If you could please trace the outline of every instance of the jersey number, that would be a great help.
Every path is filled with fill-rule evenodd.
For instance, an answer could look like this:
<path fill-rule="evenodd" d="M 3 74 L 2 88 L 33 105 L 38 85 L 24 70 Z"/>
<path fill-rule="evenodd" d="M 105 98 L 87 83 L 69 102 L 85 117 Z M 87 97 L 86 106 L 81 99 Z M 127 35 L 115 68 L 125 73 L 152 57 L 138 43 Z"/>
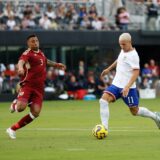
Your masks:
<path fill-rule="evenodd" d="M 40 65 L 43 65 L 43 59 L 40 59 Z"/>
<path fill-rule="evenodd" d="M 134 102 L 134 100 L 132 96 L 127 98 L 129 99 L 128 100 L 129 104 L 133 104 Z"/>

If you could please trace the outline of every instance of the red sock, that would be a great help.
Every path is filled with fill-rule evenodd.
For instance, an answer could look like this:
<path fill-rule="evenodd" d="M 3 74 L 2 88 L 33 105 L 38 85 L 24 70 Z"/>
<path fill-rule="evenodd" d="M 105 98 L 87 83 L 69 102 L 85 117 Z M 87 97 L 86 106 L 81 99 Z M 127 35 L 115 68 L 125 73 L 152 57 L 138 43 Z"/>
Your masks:
<path fill-rule="evenodd" d="M 15 131 L 18 129 L 23 127 L 33 121 L 34 118 L 33 117 L 31 118 L 30 114 L 29 114 L 25 116 L 19 121 L 10 128 Z"/>

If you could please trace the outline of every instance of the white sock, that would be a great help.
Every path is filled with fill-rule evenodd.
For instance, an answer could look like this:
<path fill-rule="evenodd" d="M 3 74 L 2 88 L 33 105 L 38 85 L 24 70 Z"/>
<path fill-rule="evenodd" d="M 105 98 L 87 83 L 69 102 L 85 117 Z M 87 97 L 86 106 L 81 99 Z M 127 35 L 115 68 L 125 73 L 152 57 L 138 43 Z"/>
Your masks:
<path fill-rule="evenodd" d="M 139 107 L 139 109 L 137 115 L 139 116 L 151 118 L 155 120 L 156 118 L 156 114 L 153 112 L 144 107 Z"/>
<path fill-rule="evenodd" d="M 29 114 L 32 119 L 33 119 L 37 118 L 30 112 Z"/>
<path fill-rule="evenodd" d="M 108 127 L 109 115 L 109 110 L 108 103 L 105 99 L 104 101 L 102 98 L 99 100 L 100 106 L 100 112 L 101 122 L 105 127 L 108 131 Z"/>

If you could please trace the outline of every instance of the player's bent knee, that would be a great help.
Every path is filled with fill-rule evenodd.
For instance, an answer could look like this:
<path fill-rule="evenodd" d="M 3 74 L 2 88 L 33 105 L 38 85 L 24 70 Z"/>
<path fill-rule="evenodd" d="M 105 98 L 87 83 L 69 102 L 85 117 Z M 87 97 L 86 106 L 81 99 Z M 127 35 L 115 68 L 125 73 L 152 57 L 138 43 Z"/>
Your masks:
<path fill-rule="evenodd" d="M 132 112 L 130 113 L 134 116 L 138 115 L 136 114 L 138 113 Z"/>
<path fill-rule="evenodd" d="M 104 93 L 101 98 L 102 99 L 105 101 L 107 101 L 109 103 L 114 101 L 114 100 L 113 96 L 107 93 Z"/>
<path fill-rule="evenodd" d="M 31 115 L 29 115 L 33 118 L 32 119 L 39 117 L 39 112 L 31 112 Z"/>
<path fill-rule="evenodd" d="M 17 103 L 17 109 L 15 109 L 19 112 L 21 112 L 25 110 L 27 104 L 23 103 Z"/>
<path fill-rule="evenodd" d="M 101 98 L 99 99 L 99 103 L 107 103 L 109 102 L 105 99 Z"/>
<path fill-rule="evenodd" d="M 138 107 L 133 107 L 129 109 L 131 110 L 130 111 L 133 116 L 136 116 L 138 112 Z"/>

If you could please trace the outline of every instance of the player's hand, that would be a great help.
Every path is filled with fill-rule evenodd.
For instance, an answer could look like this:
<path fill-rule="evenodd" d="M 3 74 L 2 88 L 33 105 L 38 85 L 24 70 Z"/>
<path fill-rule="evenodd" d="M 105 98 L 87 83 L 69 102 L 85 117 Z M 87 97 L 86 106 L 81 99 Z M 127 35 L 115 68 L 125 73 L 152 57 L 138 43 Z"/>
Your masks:
<path fill-rule="evenodd" d="M 129 92 L 129 88 L 130 89 L 127 85 L 126 87 L 124 87 L 122 91 L 122 95 L 123 97 L 127 97 Z"/>
<path fill-rule="evenodd" d="M 18 74 L 20 75 L 24 75 L 25 71 L 24 72 L 24 68 L 19 67 L 18 70 Z"/>
<path fill-rule="evenodd" d="M 66 66 L 64 64 L 60 63 L 56 63 L 54 67 L 58 69 L 66 70 Z"/>
<path fill-rule="evenodd" d="M 102 71 L 101 76 L 102 77 L 103 77 L 110 72 L 108 71 L 110 70 L 106 69 Z"/>

